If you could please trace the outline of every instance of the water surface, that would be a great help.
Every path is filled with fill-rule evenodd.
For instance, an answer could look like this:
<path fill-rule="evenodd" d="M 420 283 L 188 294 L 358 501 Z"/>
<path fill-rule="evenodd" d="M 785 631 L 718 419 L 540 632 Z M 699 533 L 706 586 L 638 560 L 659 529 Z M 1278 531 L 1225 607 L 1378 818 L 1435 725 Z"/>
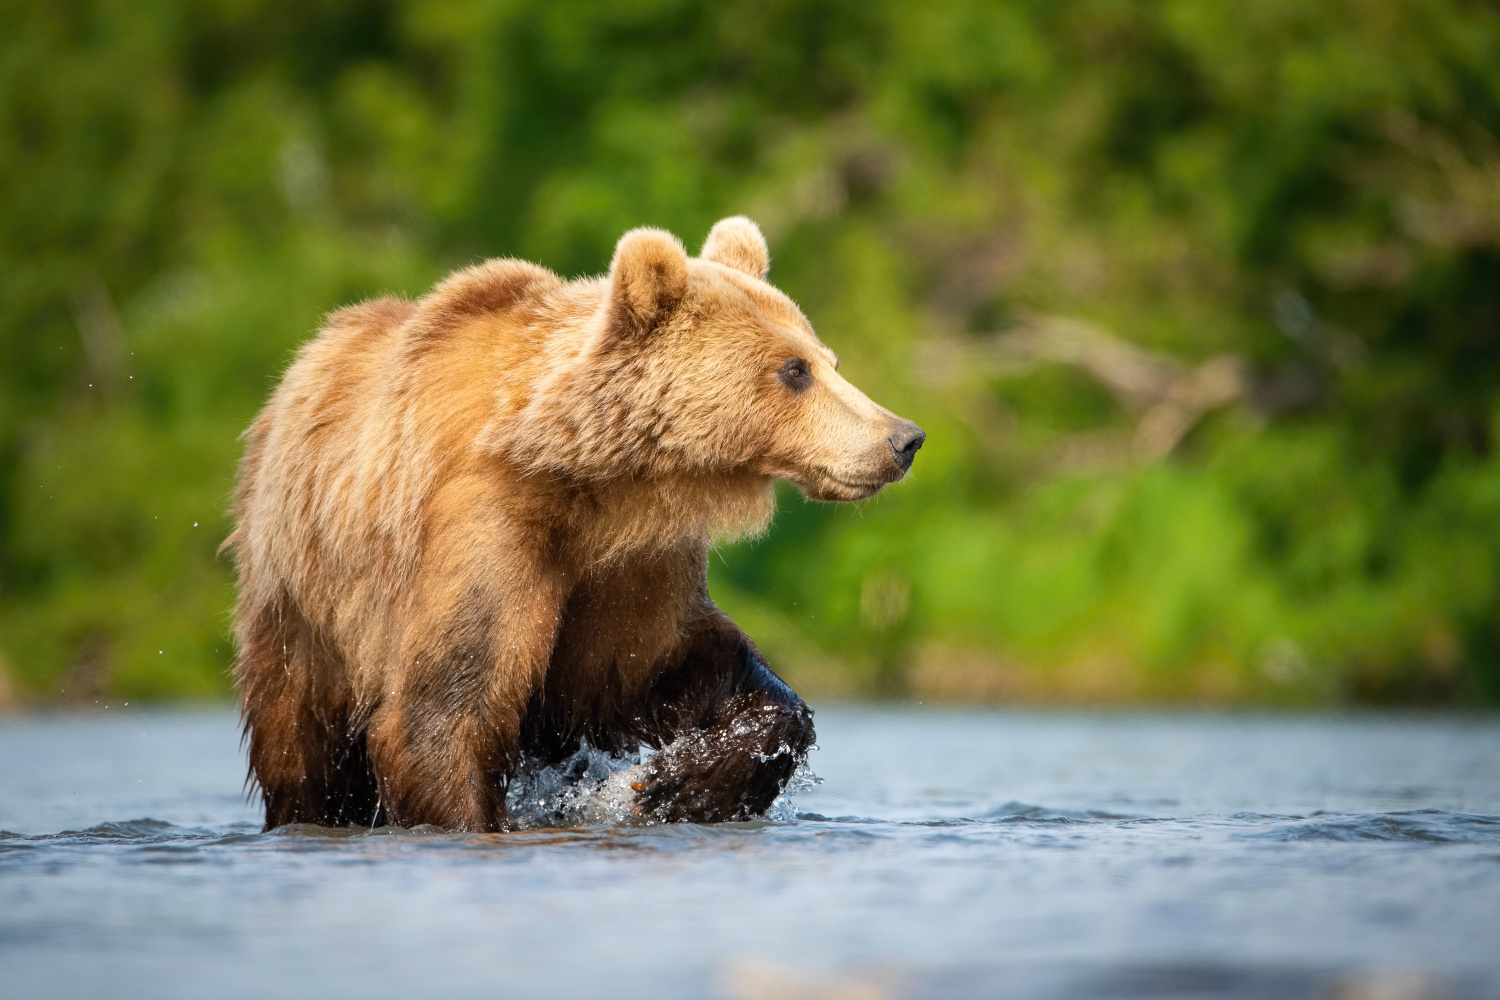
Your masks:
<path fill-rule="evenodd" d="M 1341 997 L 1345 1000 L 1500 997 L 1500 727 L 1493 719 L 1028 713 L 836 707 L 819 710 L 818 784 L 780 806 L 778 821 L 713 826 L 635 827 L 619 824 L 485 836 L 422 831 L 261 830 L 242 794 L 243 762 L 232 711 L 161 713 L 118 707 L 95 715 L 0 718 L 0 886 L 0 995 L 133 997 L 402 996 L 845 998 Z"/>

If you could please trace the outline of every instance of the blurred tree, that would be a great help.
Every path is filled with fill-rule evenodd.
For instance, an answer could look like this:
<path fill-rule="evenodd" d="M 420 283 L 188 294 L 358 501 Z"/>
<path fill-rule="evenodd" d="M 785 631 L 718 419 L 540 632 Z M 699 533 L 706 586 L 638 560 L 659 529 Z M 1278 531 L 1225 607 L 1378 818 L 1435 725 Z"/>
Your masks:
<path fill-rule="evenodd" d="M 1175 0 L 844 2 L 328 0 L 14 0 L 0 44 L 0 652 L 19 688 L 47 698 L 213 695 L 227 691 L 229 570 L 216 556 L 241 431 L 322 312 L 381 290 L 416 296 L 447 270 L 482 255 L 524 255 L 570 274 L 601 270 L 624 228 L 663 224 L 693 242 L 722 214 L 751 213 L 772 238 L 775 280 L 801 301 L 854 380 L 931 432 L 912 481 L 857 509 L 807 505 L 789 493 L 771 536 L 715 555 L 712 588 L 803 688 L 827 693 L 1050 700 L 1395 701 L 1500 698 L 1500 459 L 1500 17 L 1490 5 L 1394 0 L 1206 5 Z"/>

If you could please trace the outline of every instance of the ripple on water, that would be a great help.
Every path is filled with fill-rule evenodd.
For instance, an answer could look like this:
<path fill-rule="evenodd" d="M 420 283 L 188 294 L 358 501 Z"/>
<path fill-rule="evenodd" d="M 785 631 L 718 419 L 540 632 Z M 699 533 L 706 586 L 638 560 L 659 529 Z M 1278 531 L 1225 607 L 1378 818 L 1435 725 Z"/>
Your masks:
<path fill-rule="evenodd" d="M 1268 829 L 1254 831 L 1245 835 L 1258 839 L 1291 842 L 1323 841 L 1338 842 L 1377 841 L 1452 844 L 1500 843 L 1500 817 L 1425 809 L 1398 812 L 1350 815 L 1315 813 L 1305 818 L 1273 823 Z"/>
<path fill-rule="evenodd" d="M 1306 816 L 1237 813 L 1222 818 L 1128 816 L 1097 810 L 1067 810 L 1014 802 L 968 817 L 895 821 L 865 816 L 827 816 L 813 812 L 796 812 L 794 799 L 786 795 L 766 819 L 711 825 L 653 823 L 635 814 L 617 815 L 621 800 L 628 801 L 608 778 L 541 799 L 512 833 L 501 835 L 463 833 L 431 826 L 366 828 L 289 824 L 264 833 L 244 823 L 217 829 L 179 825 L 149 817 L 103 823 L 84 829 L 37 835 L 0 831 L 0 853 L 44 847 L 145 847 L 167 845 L 196 848 L 250 845 L 282 850 L 335 850 L 341 845 L 501 845 L 523 846 L 588 843 L 600 846 L 625 846 L 627 842 L 647 840 L 660 844 L 758 832 L 834 831 L 860 839 L 922 832 L 1002 829 L 1047 831 L 1061 827 L 1088 827 L 1139 830 L 1160 826 L 1167 837 L 1184 830 L 1224 829 L 1229 840 L 1288 842 L 1403 842 L 1417 844 L 1500 844 L 1500 817 L 1429 809 L 1387 813 L 1337 814 L 1316 812 Z M 808 773 L 800 787 L 809 787 L 817 779 Z"/>
<path fill-rule="evenodd" d="M 1489 945 L 1500 909 L 1500 730 L 1453 720 L 1340 721 L 906 712 L 883 708 L 820 711 L 822 787 L 806 772 L 764 821 L 713 826 L 654 826 L 629 812 L 629 778 L 647 761 L 583 753 L 556 766 L 529 770 L 510 791 L 516 832 L 485 836 L 432 829 L 286 827 L 265 833 L 235 795 L 244 774 L 233 715 L 167 716 L 111 731 L 105 721 L 25 720 L 0 727 L 0 823 L 18 832 L 0 834 L 0 994 L 183 997 L 319 993 L 370 997 L 496 992 L 543 998 L 862 996 L 907 1000 L 937 997 L 1091 1000 L 1125 997 L 1428 997 L 1391 983 L 1439 984 L 1451 1000 L 1500 996 L 1500 954 Z"/>

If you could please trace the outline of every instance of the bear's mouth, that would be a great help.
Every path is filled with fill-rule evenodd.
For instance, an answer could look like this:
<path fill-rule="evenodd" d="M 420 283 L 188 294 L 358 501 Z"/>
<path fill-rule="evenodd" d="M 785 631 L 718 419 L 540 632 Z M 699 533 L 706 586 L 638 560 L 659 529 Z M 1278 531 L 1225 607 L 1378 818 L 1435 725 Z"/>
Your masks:
<path fill-rule="evenodd" d="M 817 469 L 815 480 L 798 483 L 809 499 L 836 502 L 849 502 L 867 499 L 880 491 L 889 482 L 885 480 L 857 481 L 844 479 L 824 469 Z"/>

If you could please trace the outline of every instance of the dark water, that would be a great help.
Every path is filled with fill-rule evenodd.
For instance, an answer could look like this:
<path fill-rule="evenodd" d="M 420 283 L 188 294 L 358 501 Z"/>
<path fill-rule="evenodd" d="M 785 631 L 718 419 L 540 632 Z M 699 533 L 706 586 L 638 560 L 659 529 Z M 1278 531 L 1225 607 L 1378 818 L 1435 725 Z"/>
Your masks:
<path fill-rule="evenodd" d="M 241 795 L 243 767 L 231 712 L 163 714 L 116 708 L 99 715 L 0 719 L 0 841 L 0 996 L 157 997 L 396 996 L 838 998 L 1333 997 L 1348 1000 L 1500 997 L 1500 726 L 1494 719 L 1048 714 L 837 708 L 819 711 L 821 785 L 801 792 L 780 821 L 706 828 L 602 826 L 490 836 L 301 830 L 263 834 Z"/>

